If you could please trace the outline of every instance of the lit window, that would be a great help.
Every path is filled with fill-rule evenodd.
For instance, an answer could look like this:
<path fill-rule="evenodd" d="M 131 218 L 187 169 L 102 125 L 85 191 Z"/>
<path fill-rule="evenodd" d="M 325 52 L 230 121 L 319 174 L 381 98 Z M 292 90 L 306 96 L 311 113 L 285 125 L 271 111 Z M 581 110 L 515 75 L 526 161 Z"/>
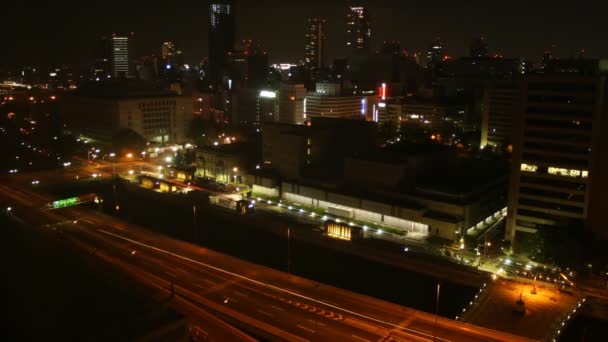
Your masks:
<path fill-rule="evenodd" d="M 569 170 L 564 168 L 549 167 L 548 169 L 548 173 L 553 175 L 568 176 L 569 174 Z"/>
<path fill-rule="evenodd" d="M 530 172 L 536 172 L 538 168 L 538 166 L 536 165 L 531 165 L 523 163 L 521 165 L 521 171 Z"/>

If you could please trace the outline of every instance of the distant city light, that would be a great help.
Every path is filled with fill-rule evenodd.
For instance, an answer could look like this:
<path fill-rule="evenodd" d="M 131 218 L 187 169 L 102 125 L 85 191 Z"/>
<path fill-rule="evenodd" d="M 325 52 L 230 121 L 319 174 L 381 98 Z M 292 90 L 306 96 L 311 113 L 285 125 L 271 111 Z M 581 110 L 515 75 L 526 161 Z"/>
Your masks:
<path fill-rule="evenodd" d="M 276 98 L 276 92 L 272 91 L 263 90 L 261 91 L 259 96 L 263 98 Z"/>

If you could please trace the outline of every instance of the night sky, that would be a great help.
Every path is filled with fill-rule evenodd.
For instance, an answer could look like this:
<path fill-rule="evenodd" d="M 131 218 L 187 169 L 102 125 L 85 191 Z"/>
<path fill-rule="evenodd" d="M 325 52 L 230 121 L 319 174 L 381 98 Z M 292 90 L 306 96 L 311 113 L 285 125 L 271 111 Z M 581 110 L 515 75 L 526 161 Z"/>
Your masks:
<path fill-rule="evenodd" d="M 491 52 L 499 52 L 508 57 L 521 56 L 538 60 L 545 49 L 553 44 L 557 44 L 556 55 L 567 57 L 584 47 L 590 57 L 608 57 L 608 24 L 605 5 L 600 5 L 603 1 L 527 0 L 459 0 L 410 1 L 406 0 L 369 0 L 372 19 L 372 46 L 376 49 L 385 39 L 398 39 L 407 50 L 421 51 L 426 49 L 437 31 L 448 45 L 448 52 L 456 57 L 468 54 L 468 46 L 473 36 L 483 34 L 487 39 Z M 42 2 L 20 1 L 3 2 L 0 9 L 0 22 L 3 28 L 0 68 L 31 64 L 60 63 L 86 65 L 92 60 L 96 37 L 105 33 L 135 31 L 134 56 L 158 53 L 163 40 L 172 40 L 183 50 L 186 62 L 192 63 L 207 55 L 208 12 L 206 0 L 192 1 L 188 0 L 146 1 L 133 0 L 77 1 L 54 0 Z M 271 62 L 296 62 L 303 57 L 303 41 L 304 21 L 307 16 L 320 16 L 328 20 L 328 54 L 331 59 L 345 55 L 344 12 L 345 0 L 240 0 L 237 9 L 237 39 L 251 38 L 259 40 L 270 55 Z"/>

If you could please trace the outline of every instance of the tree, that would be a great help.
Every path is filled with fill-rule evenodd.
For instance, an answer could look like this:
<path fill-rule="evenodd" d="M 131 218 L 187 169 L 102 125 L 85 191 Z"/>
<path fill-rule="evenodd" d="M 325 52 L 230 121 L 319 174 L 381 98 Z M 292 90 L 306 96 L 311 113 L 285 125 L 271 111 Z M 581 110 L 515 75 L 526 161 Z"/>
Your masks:
<path fill-rule="evenodd" d="M 122 129 L 115 134 L 112 139 L 113 146 L 115 150 L 120 153 L 129 152 L 137 152 L 143 150 L 146 145 L 146 139 L 131 129 L 126 128 Z"/>

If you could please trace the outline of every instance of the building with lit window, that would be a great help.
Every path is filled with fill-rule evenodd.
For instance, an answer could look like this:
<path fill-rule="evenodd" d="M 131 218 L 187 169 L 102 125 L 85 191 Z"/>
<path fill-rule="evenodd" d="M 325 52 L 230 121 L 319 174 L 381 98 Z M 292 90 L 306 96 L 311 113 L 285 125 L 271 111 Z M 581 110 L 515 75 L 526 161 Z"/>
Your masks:
<path fill-rule="evenodd" d="M 267 52 L 262 49 L 259 42 L 252 40 L 242 40 L 238 45 L 236 49 L 228 54 L 228 69 L 230 78 L 228 88 L 231 90 L 237 91 L 242 88 L 259 88 L 264 86 L 267 82 L 269 67 L 268 56 Z"/>
<path fill-rule="evenodd" d="M 112 38 L 111 43 L 112 49 L 111 55 L 112 75 L 115 77 L 126 77 L 130 75 L 129 64 L 129 37 L 115 34 Z"/>
<path fill-rule="evenodd" d="M 606 81 L 605 77 L 557 74 L 531 76 L 522 83 L 522 100 L 513 127 L 513 165 L 511 177 L 506 238 L 517 248 L 518 243 L 543 230 L 589 227 L 600 236 L 606 237 L 608 215 L 603 197 L 608 190 L 607 179 L 608 172 L 606 155 L 608 147 L 606 128 L 608 118 Z"/>
<path fill-rule="evenodd" d="M 325 29 L 325 20 L 317 18 L 310 18 L 306 20 L 305 37 L 305 64 L 311 69 L 319 69 L 325 66 L 326 44 Z"/>
<path fill-rule="evenodd" d="M 428 69 L 436 70 L 443 61 L 446 52 L 445 49 L 445 45 L 441 37 L 437 36 L 434 40 L 430 45 L 427 51 L 426 60 L 426 65 Z"/>
<path fill-rule="evenodd" d="M 211 75 L 211 80 L 216 84 L 220 82 L 222 77 L 227 71 L 227 59 L 228 53 L 234 49 L 235 37 L 235 0 L 211 0 L 209 4 L 209 71 Z"/>
<path fill-rule="evenodd" d="M 154 85 L 139 81 L 129 80 L 117 80 L 105 82 L 96 82 L 80 86 L 76 91 L 65 95 L 62 104 L 61 112 L 67 124 L 73 132 L 95 140 L 100 144 L 110 145 L 114 136 L 122 129 L 130 129 L 142 136 L 145 140 L 159 144 L 170 143 L 183 143 L 187 141 L 186 134 L 188 130 L 188 126 L 193 116 L 193 102 L 191 96 L 179 96 L 174 92 L 156 88 Z"/>
<path fill-rule="evenodd" d="M 220 182 L 229 183 L 242 183 L 247 170 L 252 168 L 258 157 L 257 146 L 242 142 L 235 142 L 235 143 L 206 146 L 197 149 L 196 154 L 197 174 L 202 177 L 206 177 L 213 178 Z"/>
<path fill-rule="evenodd" d="M 304 102 L 306 95 L 306 90 L 303 84 L 282 83 L 279 89 L 279 122 L 291 124 L 303 124 L 305 120 L 304 117 Z"/>
<path fill-rule="evenodd" d="M 163 61 L 167 64 L 175 54 L 175 47 L 173 43 L 174 42 L 164 42 L 161 50 Z"/>
<path fill-rule="evenodd" d="M 256 123 L 266 122 L 270 123 L 275 122 L 279 122 L 279 104 L 278 91 L 269 89 L 265 89 L 260 91 L 257 97 L 257 104 Z"/>
<path fill-rule="evenodd" d="M 346 31 L 347 39 L 346 44 L 348 48 L 350 48 L 353 53 L 357 54 L 370 52 L 371 44 L 371 27 L 370 16 L 368 7 L 360 4 L 354 4 L 347 7 L 346 24 Z"/>
<path fill-rule="evenodd" d="M 472 40 L 469 51 L 470 51 L 470 57 L 477 58 L 484 58 L 488 56 L 488 45 L 486 40 L 485 37 L 481 36 L 482 37 L 477 37 Z"/>
<path fill-rule="evenodd" d="M 366 95 L 351 95 L 341 94 L 341 88 L 339 84 L 335 83 L 317 82 L 315 92 L 308 93 L 304 101 L 304 118 L 308 120 L 313 117 L 320 117 L 365 120 L 371 118 L 377 102 L 377 98 L 374 94 Z"/>

